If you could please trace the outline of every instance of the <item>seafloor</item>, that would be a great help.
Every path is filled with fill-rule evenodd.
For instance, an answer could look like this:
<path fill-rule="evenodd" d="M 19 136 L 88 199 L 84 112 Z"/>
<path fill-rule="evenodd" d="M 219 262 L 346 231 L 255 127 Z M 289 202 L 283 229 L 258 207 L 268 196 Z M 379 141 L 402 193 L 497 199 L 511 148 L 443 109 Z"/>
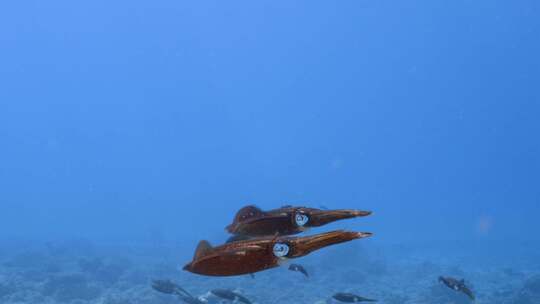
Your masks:
<path fill-rule="evenodd" d="M 459 304 L 472 303 L 468 298 L 439 284 L 436 279 L 441 275 L 464 278 L 474 291 L 478 304 L 540 304 L 540 246 L 535 243 L 505 243 L 469 242 L 381 245 L 374 242 L 356 242 L 327 249 L 294 262 L 304 265 L 310 274 L 309 279 L 284 267 L 255 274 L 255 279 L 248 276 L 223 278 L 201 277 L 181 270 L 181 266 L 188 260 L 190 255 L 185 245 L 154 244 L 150 245 L 124 244 L 99 244 L 84 240 L 73 240 L 59 242 L 39 243 L 28 241 L 3 241 L 0 245 L 0 304 L 26 303 L 113 304 L 158 304 L 181 303 L 176 297 L 157 293 L 150 287 L 153 279 L 171 279 L 193 294 L 202 295 L 212 288 L 229 288 L 239 291 L 254 303 L 329 303 L 328 299 L 336 292 L 351 292 L 365 297 L 378 299 L 379 303 L 398 304 Z"/>

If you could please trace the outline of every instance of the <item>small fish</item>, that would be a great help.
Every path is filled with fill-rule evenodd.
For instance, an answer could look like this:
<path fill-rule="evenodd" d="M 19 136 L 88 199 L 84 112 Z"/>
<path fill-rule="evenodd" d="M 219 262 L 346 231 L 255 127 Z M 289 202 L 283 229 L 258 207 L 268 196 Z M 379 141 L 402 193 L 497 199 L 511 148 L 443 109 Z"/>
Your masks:
<path fill-rule="evenodd" d="M 440 282 L 447 286 L 449 288 L 457 292 L 459 292 L 463 293 L 468 296 L 471 300 L 475 301 L 475 297 L 471 290 L 465 285 L 465 283 L 464 279 L 458 280 L 454 278 L 450 277 L 446 277 L 440 276 L 438 280 Z"/>
<path fill-rule="evenodd" d="M 189 304 L 206 304 L 206 302 L 204 302 L 196 298 L 192 297 L 181 297 L 181 300 L 186 303 Z"/>
<path fill-rule="evenodd" d="M 307 277 L 309 277 L 309 275 L 305 268 L 302 266 L 298 264 L 291 264 L 288 269 L 289 270 L 299 272 L 303 274 Z"/>
<path fill-rule="evenodd" d="M 152 288 L 157 291 L 161 293 L 178 296 L 183 302 L 190 304 L 205 304 L 194 297 L 188 292 L 178 285 L 173 282 L 169 280 L 154 280 L 152 283 Z"/>
<path fill-rule="evenodd" d="M 188 292 L 178 285 L 173 282 L 169 280 L 154 280 L 152 283 L 152 288 L 157 291 L 161 293 L 168 294 L 183 295 L 187 296 L 192 297 Z"/>
<path fill-rule="evenodd" d="M 246 304 L 251 304 L 251 301 L 242 295 L 234 291 L 227 289 L 214 289 L 210 291 L 210 292 L 217 297 L 227 300 L 232 301 L 237 301 Z"/>
<path fill-rule="evenodd" d="M 377 302 L 377 300 L 365 298 L 351 293 L 336 293 L 331 297 L 338 301 L 343 302 L 349 303 L 364 302 Z"/>

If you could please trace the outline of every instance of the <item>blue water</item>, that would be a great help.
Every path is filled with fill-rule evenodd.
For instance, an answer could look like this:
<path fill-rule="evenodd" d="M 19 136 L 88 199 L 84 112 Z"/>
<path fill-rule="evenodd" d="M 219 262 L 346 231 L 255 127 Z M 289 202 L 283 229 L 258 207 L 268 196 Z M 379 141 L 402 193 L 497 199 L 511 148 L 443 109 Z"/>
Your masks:
<path fill-rule="evenodd" d="M 378 298 L 384 303 L 458 303 L 451 290 L 436 290 L 438 275 L 454 275 L 473 282 L 479 303 L 540 303 L 540 118 L 540 3 L 534 0 L 382 1 L 114 1 L 20 0 L 0 3 L 0 263 L 0 303 L 179 303 L 175 299 L 150 290 L 150 279 L 171 279 L 199 294 L 216 285 L 241 289 L 258 303 L 300 303 L 296 297 L 278 298 L 292 283 L 280 283 L 279 277 L 294 280 L 295 274 L 278 268 L 251 278 L 206 278 L 183 272 L 179 267 L 190 260 L 198 240 L 206 239 L 217 245 L 228 237 L 224 229 L 239 208 L 252 203 L 266 210 L 287 204 L 333 208 L 354 208 L 374 211 L 370 217 L 333 223 L 314 232 L 342 229 L 374 232 L 374 237 L 322 251 L 304 260 L 315 277 L 290 290 L 307 304 L 326 299 L 332 292 L 347 291 Z M 76 267 L 78 259 L 96 257 L 125 266 L 123 276 L 106 283 Z M 56 281 L 64 291 L 75 278 L 99 289 L 98 296 L 63 297 L 43 289 Z M 43 258 L 57 268 L 52 274 L 39 267 Z M 378 265 L 382 269 L 366 270 L 365 265 Z M 348 269 L 342 259 L 351 259 Z"/>

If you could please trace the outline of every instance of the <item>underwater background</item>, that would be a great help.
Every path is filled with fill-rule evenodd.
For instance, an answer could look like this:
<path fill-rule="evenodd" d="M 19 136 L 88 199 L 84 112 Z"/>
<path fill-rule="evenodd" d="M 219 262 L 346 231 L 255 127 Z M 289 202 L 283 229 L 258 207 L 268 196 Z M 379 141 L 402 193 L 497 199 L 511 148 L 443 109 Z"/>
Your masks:
<path fill-rule="evenodd" d="M 460 304 L 472 301 L 437 282 L 439 275 L 465 279 L 476 295 L 476 303 L 540 304 L 540 2 L 535 0 L 299 1 L 112 1 L 22 0 L 0 2 L 0 303 L 141 304 L 182 303 L 181 299 L 152 290 L 151 280 L 169 279 L 198 296 L 216 287 L 234 289 L 256 303 L 327 303 L 335 292 L 349 292 L 391 304 Z M 192 257 L 199 239 L 219 245 L 229 237 L 225 229 L 240 208 L 250 203 L 265 210 L 291 205 L 329 209 L 350 208 L 374 211 L 369 217 L 341 221 L 311 230 L 308 234 L 340 229 L 373 232 L 372 238 L 332 246 L 295 261 L 309 270 L 309 279 L 282 267 L 247 276 L 217 278 L 195 275 L 181 269 Z"/>

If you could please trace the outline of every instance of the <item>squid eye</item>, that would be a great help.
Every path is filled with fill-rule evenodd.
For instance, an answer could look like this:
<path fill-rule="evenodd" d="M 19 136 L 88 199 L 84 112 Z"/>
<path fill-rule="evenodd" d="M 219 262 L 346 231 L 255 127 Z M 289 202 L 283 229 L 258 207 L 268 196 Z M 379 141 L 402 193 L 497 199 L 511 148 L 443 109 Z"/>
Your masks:
<path fill-rule="evenodd" d="M 289 252 L 289 247 L 287 244 L 281 243 L 276 243 L 273 247 L 273 252 L 276 257 L 281 258 L 286 257 Z"/>
<path fill-rule="evenodd" d="M 296 213 L 295 217 L 295 221 L 297 225 L 301 227 L 305 225 L 309 220 L 309 219 L 308 215 L 301 213 Z"/>

